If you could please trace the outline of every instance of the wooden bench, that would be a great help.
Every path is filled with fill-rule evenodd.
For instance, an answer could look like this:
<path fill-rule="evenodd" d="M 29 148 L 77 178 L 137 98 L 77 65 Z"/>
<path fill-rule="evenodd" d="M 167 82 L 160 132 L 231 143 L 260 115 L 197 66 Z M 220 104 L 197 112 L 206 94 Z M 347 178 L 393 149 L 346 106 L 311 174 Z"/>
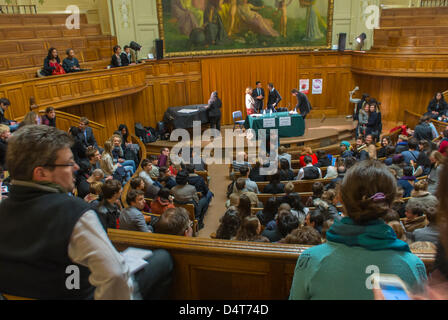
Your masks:
<path fill-rule="evenodd" d="M 267 201 L 271 198 L 276 198 L 278 199 L 283 197 L 287 195 L 284 193 L 282 194 L 257 194 L 258 200 L 263 203 L 264 206 L 266 206 Z M 299 194 L 302 200 L 302 201 L 307 199 L 313 195 L 313 193 L 311 192 L 301 192 L 297 194 Z M 305 205 L 305 203 L 302 204 Z"/>
<path fill-rule="evenodd" d="M 281 183 L 285 184 L 285 186 L 288 182 L 292 182 L 294 185 L 294 191 L 299 193 L 304 192 L 312 192 L 312 185 L 316 182 L 320 182 L 325 185 L 331 183 L 333 179 L 317 179 L 313 180 L 305 180 L 295 181 L 297 180 L 291 181 L 282 181 Z M 260 191 L 264 190 L 264 188 L 270 183 L 268 182 L 257 182 L 258 187 Z"/>
<path fill-rule="evenodd" d="M 269 243 L 260 243 L 210 239 L 206 238 L 191 238 L 108 229 L 108 236 L 116 248 L 121 251 L 129 247 L 136 247 L 154 250 L 159 249 L 167 249 L 174 260 L 173 286 L 170 299 L 195 300 L 227 300 L 231 299 L 242 300 L 259 300 L 266 299 L 275 300 L 288 298 L 295 267 L 299 255 L 310 246 Z M 427 271 L 432 270 L 435 254 L 431 253 L 418 253 L 417 255 L 425 264 Z"/>

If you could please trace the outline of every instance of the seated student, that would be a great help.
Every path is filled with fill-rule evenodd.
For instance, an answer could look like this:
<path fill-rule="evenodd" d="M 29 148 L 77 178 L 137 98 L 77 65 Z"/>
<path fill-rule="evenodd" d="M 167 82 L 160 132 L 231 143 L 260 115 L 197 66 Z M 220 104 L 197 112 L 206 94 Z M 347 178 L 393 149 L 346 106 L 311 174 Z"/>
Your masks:
<path fill-rule="evenodd" d="M 404 135 L 399 135 L 396 146 L 395 151 L 396 154 L 399 154 L 403 152 L 404 151 L 409 150 L 408 141 L 408 137 Z"/>
<path fill-rule="evenodd" d="M 174 208 L 175 206 L 173 202 L 174 197 L 170 195 L 170 190 L 166 188 L 161 188 L 156 198 L 152 200 L 151 205 L 151 213 L 160 215 L 164 214 L 165 211 L 171 208 Z"/>
<path fill-rule="evenodd" d="M 6 166 L 6 156 L 8 141 L 11 135 L 10 130 L 8 126 L 3 124 L 0 124 L 0 167 L 5 168 Z"/>
<path fill-rule="evenodd" d="M 307 156 L 311 157 L 312 161 L 312 165 L 314 165 L 318 163 L 318 160 L 316 154 L 314 153 L 310 147 L 304 147 L 301 152 L 300 161 L 300 165 L 301 167 L 305 167 L 307 164 L 304 159 Z"/>
<path fill-rule="evenodd" d="M 290 244 L 313 245 L 318 245 L 322 243 L 321 234 L 317 230 L 312 227 L 306 226 L 300 226 L 297 228 L 290 232 L 285 238 L 281 239 L 278 243 Z"/>
<path fill-rule="evenodd" d="M 392 157 L 392 164 L 388 166 L 388 167 L 396 172 L 396 176 L 400 179 L 403 175 L 403 170 L 406 165 L 405 161 L 404 163 L 404 158 L 402 154 L 397 154 Z"/>
<path fill-rule="evenodd" d="M 283 181 L 289 181 L 294 180 L 295 176 L 293 171 L 290 169 L 290 165 L 288 161 L 285 159 L 280 159 L 279 162 L 279 170 L 280 180 Z"/>
<path fill-rule="evenodd" d="M 113 144 L 112 154 L 114 163 L 120 163 L 123 167 L 127 167 L 131 169 L 132 174 L 134 174 L 136 170 L 136 166 L 134 161 L 132 160 L 125 160 L 124 157 L 124 152 L 121 146 L 122 139 L 120 135 L 114 134 L 111 139 Z"/>
<path fill-rule="evenodd" d="M 389 145 L 385 148 L 386 152 L 385 155 L 386 159 L 384 160 L 384 164 L 386 164 L 388 166 L 392 165 L 393 161 L 393 158 L 395 154 L 395 146 L 391 145 Z"/>
<path fill-rule="evenodd" d="M 310 226 L 314 228 L 320 233 L 321 233 L 323 225 L 325 218 L 322 210 L 313 210 L 308 213 L 306 217 L 305 224 L 306 226 Z"/>
<path fill-rule="evenodd" d="M 291 211 L 279 208 L 279 211 L 275 221 L 276 222 L 273 229 L 265 229 L 262 233 L 263 236 L 269 239 L 270 242 L 277 242 L 288 235 L 291 231 L 299 227 L 299 219 L 291 213 Z"/>
<path fill-rule="evenodd" d="M 399 178 L 397 182 L 398 186 L 402 187 L 404 191 L 404 197 L 407 198 L 411 196 L 411 193 L 414 188 L 414 183 L 416 179 L 412 174 L 413 174 L 413 168 L 408 166 L 403 169 L 403 176 Z"/>
<path fill-rule="evenodd" d="M 160 218 L 156 224 L 154 232 L 162 234 L 175 235 L 179 236 L 192 237 L 193 235 L 193 221 L 190 220 L 187 210 L 183 208 L 177 207 L 168 209 Z"/>
<path fill-rule="evenodd" d="M 370 157 L 368 152 L 367 151 L 367 146 L 365 143 L 364 137 L 363 136 L 359 136 L 356 140 L 355 146 L 353 148 L 353 157 L 354 157 L 359 161 L 368 160 Z"/>
<path fill-rule="evenodd" d="M 343 158 L 352 157 L 353 155 L 352 148 L 351 144 L 347 141 L 342 141 L 340 145 L 341 153 L 341 157 Z"/>
<path fill-rule="evenodd" d="M 195 148 L 192 148 L 190 151 L 190 164 L 193 164 L 195 168 L 195 171 L 207 171 L 207 169 L 206 165 L 201 156 L 200 152 L 198 153 Z M 196 161 L 201 163 L 195 163 L 194 159 L 195 159 L 198 158 L 199 158 L 200 161 Z"/>
<path fill-rule="evenodd" d="M 123 66 L 132 65 L 136 64 L 136 59 L 135 52 L 127 45 L 125 45 L 123 49 L 124 50 L 121 54 L 121 58 Z"/>
<path fill-rule="evenodd" d="M 315 201 L 320 199 L 324 191 L 324 185 L 320 182 L 315 182 L 314 184 L 313 182 L 312 189 L 313 195 L 306 200 L 305 205 L 305 206 L 310 207 L 314 207 L 316 206 Z"/>
<path fill-rule="evenodd" d="M 412 232 L 417 229 L 426 227 L 428 223 L 425 214 L 425 208 L 417 201 L 412 201 L 412 197 L 406 205 L 406 219 L 402 222 L 407 232 Z"/>
<path fill-rule="evenodd" d="M 7 125 L 10 129 L 11 132 L 14 132 L 18 127 L 18 123 L 14 121 L 10 120 L 5 117 L 5 114 L 7 110 L 10 106 L 11 104 L 9 100 L 5 98 L 0 98 L 0 124 L 2 124 Z"/>
<path fill-rule="evenodd" d="M 109 140 L 104 143 L 104 151 L 101 156 L 100 165 L 105 174 L 109 176 L 113 176 L 115 179 L 119 179 L 123 185 L 128 181 L 129 181 L 132 175 L 132 168 L 123 166 L 119 163 L 114 163 L 112 153 L 112 142 Z"/>
<path fill-rule="evenodd" d="M 44 63 L 43 68 L 40 73 L 44 76 L 59 75 L 64 74 L 66 73 L 64 69 L 61 64 L 60 58 L 59 58 L 57 50 L 54 48 L 50 48 L 47 56 L 44 60 Z"/>
<path fill-rule="evenodd" d="M 320 168 L 313 166 L 312 162 L 312 158 L 309 156 L 305 156 L 304 159 L 305 166 L 299 170 L 296 180 L 311 180 L 320 179 L 322 178 L 322 174 Z"/>
<path fill-rule="evenodd" d="M 266 175 L 261 175 L 260 173 L 261 165 L 260 161 L 257 160 L 253 168 L 250 168 L 249 178 L 251 181 L 258 182 L 262 182 L 266 181 Z"/>
<path fill-rule="evenodd" d="M 412 241 L 416 242 L 421 241 L 428 241 L 433 243 L 437 245 L 438 243 L 440 234 L 436 219 L 437 217 L 437 208 L 426 209 L 425 214 L 428 224 L 424 227 L 415 229 L 412 233 L 408 233 L 408 238 Z"/>
<path fill-rule="evenodd" d="M 159 172 L 159 168 L 157 164 L 158 164 L 158 157 L 154 155 L 150 155 L 149 159 L 152 166 L 151 170 L 149 173 L 151 179 L 156 180 L 158 179 L 160 174 Z"/>
<path fill-rule="evenodd" d="M 101 148 L 99 148 L 92 129 L 89 125 L 90 121 L 85 117 L 81 117 L 79 123 L 78 127 L 80 131 L 80 138 L 82 143 L 85 148 L 92 146 L 97 149 L 101 151 Z"/>
<path fill-rule="evenodd" d="M 286 148 L 284 146 L 280 146 L 278 149 L 278 158 L 279 162 L 283 159 L 287 160 L 289 165 L 289 169 L 291 169 L 292 168 L 291 163 L 292 158 L 291 155 L 286 152 Z"/>
<path fill-rule="evenodd" d="M 434 139 L 432 129 L 430 125 L 431 120 L 431 116 L 425 115 L 420 118 L 420 120 L 419 124 L 415 127 L 413 136 L 417 141 L 424 140 L 431 141 Z M 437 134 L 436 138 L 439 135 Z"/>
<path fill-rule="evenodd" d="M 386 136 L 381 139 L 381 148 L 377 151 L 377 155 L 378 159 L 385 158 L 387 155 L 387 151 L 386 153 L 387 147 L 392 145 L 392 142 L 389 136 Z"/>
<path fill-rule="evenodd" d="M 188 173 L 189 174 L 188 179 L 188 184 L 193 185 L 196 189 L 197 192 L 200 193 L 201 198 L 204 197 L 207 199 L 208 203 L 212 200 L 213 194 L 209 189 L 204 179 L 200 176 L 195 173 L 194 166 L 189 164 L 185 166 Z"/>
<path fill-rule="evenodd" d="M 234 240 L 242 241 L 259 242 L 269 242 L 269 239 L 264 236 L 260 235 L 261 231 L 261 226 L 260 222 L 256 216 L 247 216 L 242 220 Z"/>
<path fill-rule="evenodd" d="M 117 229 L 117 220 L 119 219 L 121 210 L 121 203 L 119 202 L 122 190 L 121 183 L 116 180 L 107 180 L 103 185 L 102 189 L 103 199 L 99 205 L 97 211 L 100 219 L 103 225 L 106 229 L 108 228 Z"/>
<path fill-rule="evenodd" d="M 246 180 L 246 182 L 245 187 L 247 191 L 252 192 L 256 194 L 260 194 L 257 183 L 253 181 L 249 178 L 249 168 L 245 166 L 243 166 L 239 168 L 240 176 L 240 178 L 245 178 Z M 234 184 L 233 191 L 233 192 L 237 192 L 236 184 L 235 186 Z"/>
<path fill-rule="evenodd" d="M 146 188 L 145 183 L 142 178 L 139 177 L 135 177 L 130 180 L 130 190 L 137 190 L 143 192 L 143 195 L 145 195 Z M 151 212 L 150 208 L 146 202 L 146 200 L 143 205 L 143 209 L 140 210 L 147 213 Z"/>
<path fill-rule="evenodd" d="M 409 289 L 422 285 L 427 278 L 425 266 L 421 260 L 410 252 L 408 245 L 404 241 L 397 240 L 392 228 L 383 221 L 379 219 L 386 214 L 394 198 L 397 186 L 395 179 L 384 164 L 371 160 L 358 163 L 348 171 L 346 176 L 341 185 L 341 196 L 346 215 L 341 221 L 335 221 L 331 228 L 326 233 L 327 242 L 322 245 L 316 246 L 306 250 L 299 257 L 295 271 L 290 294 L 290 299 L 341 300 L 355 300 L 373 299 L 373 291 L 366 286 L 366 274 L 356 270 L 365 270 L 370 265 L 376 265 L 384 274 L 395 274 L 402 279 Z M 349 285 L 346 279 L 350 279 Z"/>
<path fill-rule="evenodd" d="M 262 211 L 257 212 L 256 216 L 259 218 L 260 222 L 263 226 L 267 226 L 270 222 L 275 220 L 275 217 L 278 211 L 279 206 L 279 202 L 276 197 L 272 197 L 267 200 L 267 201 Z"/>
<path fill-rule="evenodd" d="M 247 190 L 246 185 L 246 179 L 242 178 L 238 178 L 235 184 L 236 192 L 233 193 L 229 196 L 232 196 L 232 194 L 237 195 L 241 197 L 241 195 L 245 195 L 249 198 L 251 203 L 253 207 L 259 207 L 259 203 L 257 195 L 253 192 Z M 230 205 L 228 201 L 227 206 L 228 208 Z"/>
<path fill-rule="evenodd" d="M 368 134 L 365 139 L 366 145 L 367 146 L 366 150 L 369 154 L 369 158 L 373 160 L 375 160 L 377 159 L 377 155 L 376 146 L 375 136 L 371 134 Z"/>
<path fill-rule="evenodd" d="M 284 193 L 284 187 L 285 187 L 283 183 L 282 182 L 281 184 L 279 172 L 269 177 L 269 184 L 264 187 L 263 192 L 263 193 L 268 194 L 275 194 Z"/>
<path fill-rule="evenodd" d="M 75 174 L 75 185 L 77 190 L 78 196 L 79 197 L 83 199 L 89 193 L 90 187 L 90 182 L 88 181 L 92 173 L 89 163 L 85 160 L 83 160 L 79 163 L 78 164 L 79 168 Z"/>
<path fill-rule="evenodd" d="M 440 143 L 439 146 L 439 150 L 438 150 L 442 155 L 447 156 L 448 154 L 448 129 L 447 129 L 443 131 L 443 138 Z"/>
<path fill-rule="evenodd" d="M 86 158 L 88 159 L 92 171 L 98 169 L 100 169 L 101 165 L 100 162 L 101 158 L 101 154 L 100 153 L 97 149 L 92 146 L 89 146 L 86 150 Z"/>
<path fill-rule="evenodd" d="M 403 155 L 405 163 L 408 165 L 410 165 L 410 161 L 412 160 L 416 163 L 420 152 L 418 150 L 419 143 L 417 139 L 413 138 L 412 138 L 408 140 L 408 150 L 401 152 L 402 156 Z"/>
<path fill-rule="evenodd" d="M 46 125 L 54 127 L 56 127 L 56 116 L 55 109 L 52 107 L 47 107 L 45 111 L 45 116 L 44 114 L 41 118 L 41 123 L 42 125 Z"/>
<path fill-rule="evenodd" d="M 248 157 L 247 153 L 243 152 L 239 152 L 236 159 L 232 163 L 233 171 L 239 171 L 239 168 L 243 166 L 250 168 L 251 168 L 251 166 L 248 161 Z M 240 161 L 243 160 L 242 162 Z"/>
<path fill-rule="evenodd" d="M 283 205 L 287 204 L 290 206 L 290 210 L 293 214 L 294 215 L 299 218 L 299 222 L 300 224 L 304 223 L 308 209 L 303 206 L 302 201 L 300 194 L 294 191 L 294 185 L 292 182 L 288 182 L 285 186 L 285 191 L 286 195 L 281 198 L 280 197 L 279 203 Z"/>
<path fill-rule="evenodd" d="M 166 188 L 171 189 L 175 186 L 176 186 L 176 182 L 174 177 L 170 170 L 166 167 L 160 167 L 159 170 L 159 178 L 158 180 L 161 185 Z"/>
<path fill-rule="evenodd" d="M 402 224 L 398 221 L 392 221 L 387 223 L 393 230 L 395 233 L 397 237 L 397 239 L 407 242 L 408 239 L 407 238 L 405 230 Z"/>
<path fill-rule="evenodd" d="M 75 162 L 80 164 L 80 161 L 87 160 L 86 155 L 86 148 L 81 141 L 79 128 L 73 126 L 69 128 L 69 132 L 68 132 L 73 141 L 73 145 L 71 146 L 71 150 L 73 154 Z"/>
<path fill-rule="evenodd" d="M 240 219 L 236 207 L 231 206 L 220 219 L 220 224 L 216 232 L 216 239 L 230 240 L 235 237 L 240 226 Z"/>
<path fill-rule="evenodd" d="M 75 57 L 75 53 L 73 49 L 67 49 L 66 52 L 67 57 L 63 60 L 62 66 L 66 73 L 71 73 L 84 71 L 80 66 L 78 59 Z"/>
<path fill-rule="evenodd" d="M 176 177 L 176 181 L 177 185 L 171 189 L 171 193 L 173 194 L 175 203 L 184 204 L 190 203 L 194 204 L 195 208 L 195 217 L 198 221 L 198 226 L 200 230 L 204 227 L 203 220 L 206 212 L 206 208 L 208 208 L 208 204 L 206 196 L 199 199 L 197 193 L 196 188 L 188 183 L 188 171 L 180 171 Z"/>
<path fill-rule="evenodd" d="M 439 204 L 437 197 L 428 192 L 428 182 L 424 180 L 420 180 L 415 182 L 414 186 L 414 190 L 412 190 L 411 195 L 413 201 L 419 202 L 425 209 L 426 210 L 434 208 L 436 208 Z"/>
<path fill-rule="evenodd" d="M 95 181 L 90 183 L 89 190 L 89 194 L 88 194 L 84 197 L 84 201 L 85 201 L 90 204 L 92 208 L 96 209 L 98 206 L 100 202 L 100 198 L 102 195 L 102 189 L 103 183 L 99 181 Z"/>
<path fill-rule="evenodd" d="M 122 67 L 123 65 L 121 57 L 121 47 L 118 45 L 117 45 L 113 47 L 113 51 L 114 53 L 112 56 L 110 66 L 112 68 L 118 67 Z"/>
<path fill-rule="evenodd" d="M 318 163 L 314 165 L 319 168 L 330 167 L 332 162 L 329 156 L 325 151 L 321 150 L 317 150 L 316 153 L 317 159 L 318 157 Z"/>
<path fill-rule="evenodd" d="M 160 167 L 168 166 L 168 159 L 170 155 L 170 151 L 169 148 L 165 147 L 161 149 L 160 154 L 158 157 L 158 161 L 157 165 L 160 169 Z"/>
<path fill-rule="evenodd" d="M 444 161 L 445 157 L 439 152 L 437 151 L 433 151 L 430 156 L 431 165 L 431 169 L 427 179 L 428 183 L 428 190 L 431 194 L 435 194 L 439 184 L 440 176 L 442 170 L 444 166 Z"/>
<path fill-rule="evenodd" d="M 124 230 L 146 232 L 153 232 L 152 227 L 147 225 L 144 217 L 141 211 L 143 210 L 145 204 L 146 204 L 143 191 L 134 189 L 133 189 L 128 192 L 126 197 L 126 201 L 129 206 L 121 211 L 119 218 L 119 225 L 120 229 Z"/>

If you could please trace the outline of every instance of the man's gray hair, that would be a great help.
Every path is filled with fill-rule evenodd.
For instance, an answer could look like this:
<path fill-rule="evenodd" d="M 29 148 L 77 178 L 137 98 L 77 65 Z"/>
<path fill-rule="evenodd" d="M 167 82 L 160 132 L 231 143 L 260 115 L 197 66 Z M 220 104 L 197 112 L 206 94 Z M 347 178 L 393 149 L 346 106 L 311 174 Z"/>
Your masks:
<path fill-rule="evenodd" d="M 8 141 L 8 145 L 6 159 L 7 168 L 12 179 L 18 180 L 31 181 L 33 177 L 33 172 L 36 167 L 54 164 L 57 158 L 58 151 L 65 148 L 70 148 L 73 143 L 72 138 L 65 132 L 50 126 L 42 125 L 29 125 L 22 128 L 13 134 Z"/>

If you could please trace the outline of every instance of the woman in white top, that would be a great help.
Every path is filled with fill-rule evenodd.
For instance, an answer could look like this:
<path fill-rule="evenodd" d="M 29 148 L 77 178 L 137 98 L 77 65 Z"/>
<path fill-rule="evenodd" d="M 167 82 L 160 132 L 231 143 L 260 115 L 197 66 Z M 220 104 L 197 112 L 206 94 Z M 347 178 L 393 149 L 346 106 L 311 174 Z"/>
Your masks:
<path fill-rule="evenodd" d="M 253 97 L 252 96 L 252 89 L 253 88 L 250 87 L 246 88 L 246 92 L 245 99 L 247 115 L 250 115 L 255 113 L 255 101 Z"/>

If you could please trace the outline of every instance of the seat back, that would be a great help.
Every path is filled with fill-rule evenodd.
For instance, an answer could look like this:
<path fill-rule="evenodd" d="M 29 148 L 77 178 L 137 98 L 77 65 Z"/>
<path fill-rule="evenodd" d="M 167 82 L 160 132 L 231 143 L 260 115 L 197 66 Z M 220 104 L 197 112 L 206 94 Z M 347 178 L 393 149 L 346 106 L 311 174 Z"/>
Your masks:
<path fill-rule="evenodd" d="M 232 113 L 232 117 L 234 121 L 240 119 L 242 119 L 242 112 L 240 111 L 236 111 Z"/>

